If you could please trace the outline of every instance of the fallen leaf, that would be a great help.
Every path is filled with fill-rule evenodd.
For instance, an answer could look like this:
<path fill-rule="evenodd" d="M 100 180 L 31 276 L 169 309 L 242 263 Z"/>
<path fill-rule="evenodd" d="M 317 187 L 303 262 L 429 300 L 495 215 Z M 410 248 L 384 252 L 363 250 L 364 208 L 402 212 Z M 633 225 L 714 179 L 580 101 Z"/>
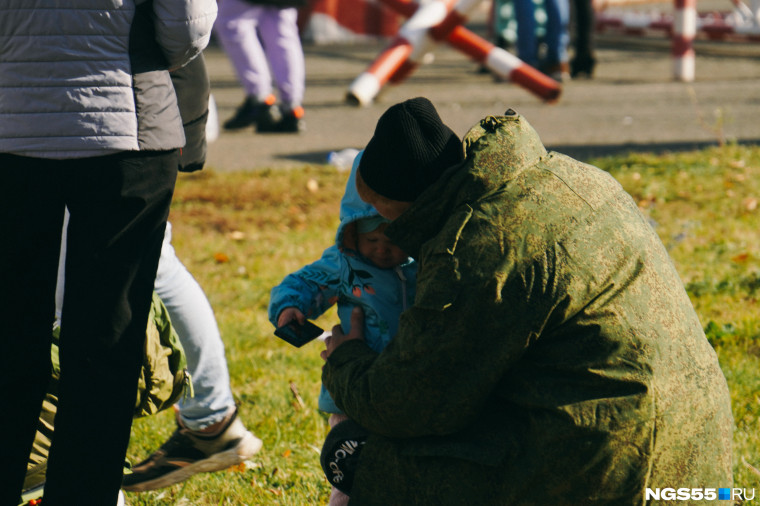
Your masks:
<path fill-rule="evenodd" d="M 230 472 L 244 472 L 247 470 L 247 466 L 245 462 L 243 462 L 236 465 L 234 465 L 228 468 L 229 473 Z"/>
<path fill-rule="evenodd" d="M 218 252 L 214 254 L 214 258 L 217 263 L 225 263 L 230 261 L 229 256 L 224 253 Z"/>

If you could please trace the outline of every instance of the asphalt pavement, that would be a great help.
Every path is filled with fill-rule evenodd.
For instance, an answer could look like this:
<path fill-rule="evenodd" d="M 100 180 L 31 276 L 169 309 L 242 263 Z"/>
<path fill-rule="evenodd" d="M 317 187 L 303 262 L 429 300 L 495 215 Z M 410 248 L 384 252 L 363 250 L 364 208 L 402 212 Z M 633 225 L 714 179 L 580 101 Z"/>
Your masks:
<path fill-rule="evenodd" d="M 642 37 L 605 34 L 597 36 L 597 65 L 593 79 L 566 81 L 558 101 L 548 104 L 521 86 L 495 79 L 467 56 L 445 45 L 436 46 L 433 61 L 417 69 L 409 78 L 398 84 L 386 85 L 371 106 L 351 106 L 344 97 L 353 80 L 373 62 L 388 41 L 320 45 L 304 43 L 306 62 L 305 132 L 298 134 L 256 134 L 253 128 L 232 132 L 223 131 L 209 147 L 207 168 L 217 171 L 230 171 L 296 167 L 305 164 L 325 163 L 328 153 L 346 148 L 362 148 L 371 138 L 377 119 L 389 106 L 414 96 L 425 96 L 435 104 L 444 122 L 461 136 L 483 117 L 513 108 L 527 118 L 548 148 L 582 159 L 634 151 L 656 152 L 689 150 L 726 142 L 760 144 L 760 42 L 720 42 L 700 41 L 696 43 L 695 81 L 686 83 L 674 80 L 669 41 L 661 37 Z M 220 122 L 231 116 L 245 95 L 224 52 L 213 43 L 205 52 Z M 467 26 L 478 34 L 480 26 Z"/>

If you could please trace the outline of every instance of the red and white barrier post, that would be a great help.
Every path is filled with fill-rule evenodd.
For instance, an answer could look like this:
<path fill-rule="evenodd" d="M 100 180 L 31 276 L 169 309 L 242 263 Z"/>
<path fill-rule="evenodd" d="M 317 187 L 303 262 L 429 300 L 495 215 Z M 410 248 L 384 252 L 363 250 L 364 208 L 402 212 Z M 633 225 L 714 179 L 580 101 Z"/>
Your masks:
<path fill-rule="evenodd" d="M 470 12 L 482 2 L 482 0 L 459 0 L 440 22 L 424 31 L 422 35 L 421 43 L 415 49 L 406 62 L 396 72 L 389 80 L 394 83 L 399 83 L 414 71 L 419 65 L 427 53 L 429 53 L 436 44 L 447 39 L 448 35 L 458 26 L 462 25 L 466 20 Z"/>
<path fill-rule="evenodd" d="M 696 0 L 675 0 L 675 7 L 672 38 L 671 52 L 673 60 L 673 73 L 675 79 L 685 82 L 690 82 L 694 81 L 695 75 L 695 53 L 693 47 L 693 43 L 697 30 L 697 23 Z"/>
<path fill-rule="evenodd" d="M 416 68 L 424 55 L 429 51 L 435 42 L 445 41 L 480 63 L 484 64 L 496 74 L 524 87 L 546 101 L 555 101 L 561 93 L 561 84 L 523 62 L 512 54 L 483 39 L 462 26 L 468 14 L 482 0 L 460 0 L 453 9 L 447 2 L 438 1 L 420 7 L 409 0 L 380 0 L 387 6 L 402 15 L 409 16 L 409 20 L 400 29 L 399 36 L 373 63 L 368 70 L 361 74 L 352 84 L 347 95 L 349 101 L 362 105 L 368 105 L 387 81 L 399 83 Z M 400 62 L 405 54 L 407 59 Z"/>
<path fill-rule="evenodd" d="M 696 37 L 703 35 L 711 40 L 736 40 L 744 42 L 760 42 L 760 14 L 757 15 L 758 21 L 754 21 L 755 14 L 743 3 L 738 3 L 736 9 L 729 13 L 710 12 L 696 15 Z M 674 29 L 674 15 L 659 13 L 644 13 L 628 12 L 613 14 L 603 12 L 596 15 L 596 23 L 598 32 L 608 28 L 619 30 L 628 35 L 644 35 L 647 30 L 662 31 L 671 36 Z"/>
<path fill-rule="evenodd" d="M 485 40 L 460 26 L 458 26 L 447 39 L 450 45 L 457 48 L 475 60 L 483 64 L 499 76 L 509 80 L 531 92 L 547 102 L 554 102 L 558 100 L 562 89 L 560 83 L 527 64 L 507 51 Z"/>
<path fill-rule="evenodd" d="M 463 26 L 468 14 L 479 4 L 479 0 L 461 0 L 441 23 L 430 30 L 430 34 L 435 41 L 446 41 L 452 46 L 488 68 L 501 78 L 507 79 L 525 88 L 544 100 L 551 102 L 556 101 L 561 93 L 561 84 L 527 64 L 512 54 L 475 34 Z M 389 0 L 381 0 L 384 4 Z M 393 0 L 396 2 L 404 0 Z"/>
<path fill-rule="evenodd" d="M 379 56 L 373 63 L 352 82 L 346 95 L 346 100 L 350 103 L 365 106 L 370 105 L 383 86 L 412 53 L 413 47 L 409 42 L 402 38 L 396 38 Z"/>
<path fill-rule="evenodd" d="M 347 101 L 361 105 L 369 105 L 383 86 L 409 58 L 415 50 L 420 51 L 423 47 L 428 45 L 425 40 L 429 29 L 443 21 L 452 6 L 454 0 L 436 0 L 417 9 L 415 13 L 403 24 L 397 36 L 391 43 L 375 60 L 370 67 L 356 78 L 349 88 L 347 95 Z"/>

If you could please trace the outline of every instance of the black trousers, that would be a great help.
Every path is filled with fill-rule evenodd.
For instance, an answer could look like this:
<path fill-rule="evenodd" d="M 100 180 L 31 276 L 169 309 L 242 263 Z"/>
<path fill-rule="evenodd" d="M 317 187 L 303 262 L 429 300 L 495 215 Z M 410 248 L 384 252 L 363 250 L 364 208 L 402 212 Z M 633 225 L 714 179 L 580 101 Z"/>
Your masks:
<path fill-rule="evenodd" d="M 150 302 L 163 236 L 177 175 L 178 151 L 161 152 L 126 152 L 100 157 L 66 160 L 51 160 L 0 154 L 0 391 L 5 399 L 0 428 L 4 440 L 0 468 L 0 505 L 17 505 L 44 393 L 50 377 L 51 326 L 54 318 L 55 291 L 64 209 L 69 209 L 64 298 L 60 342 L 61 379 L 59 386 L 59 406 L 48 466 L 44 505 L 116 504 L 130 432 Z"/>
<path fill-rule="evenodd" d="M 573 45 L 575 49 L 574 59 L 581 62 L 585 62 L 593 58 L 595 49 L 594 44 L 595 16 L 592 0 L 573 0 L 570 7 L 574 9 L 574 25 L 575 25 Z"/>

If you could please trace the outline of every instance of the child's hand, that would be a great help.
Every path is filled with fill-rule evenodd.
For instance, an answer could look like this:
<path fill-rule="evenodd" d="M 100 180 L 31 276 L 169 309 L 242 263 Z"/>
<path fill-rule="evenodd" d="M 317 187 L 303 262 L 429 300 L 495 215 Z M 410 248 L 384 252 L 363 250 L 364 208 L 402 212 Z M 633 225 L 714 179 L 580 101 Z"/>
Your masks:
<path fill-rule="evenodd" d="M 290 307 L 283 309 L 278 318 L 278 322 L 277 326 L 281 327 L 293 320 L 297 320 L 300 324 L 304 324 L 306 320 L 305 316 L 298 308 L 294 307 Z"/>

